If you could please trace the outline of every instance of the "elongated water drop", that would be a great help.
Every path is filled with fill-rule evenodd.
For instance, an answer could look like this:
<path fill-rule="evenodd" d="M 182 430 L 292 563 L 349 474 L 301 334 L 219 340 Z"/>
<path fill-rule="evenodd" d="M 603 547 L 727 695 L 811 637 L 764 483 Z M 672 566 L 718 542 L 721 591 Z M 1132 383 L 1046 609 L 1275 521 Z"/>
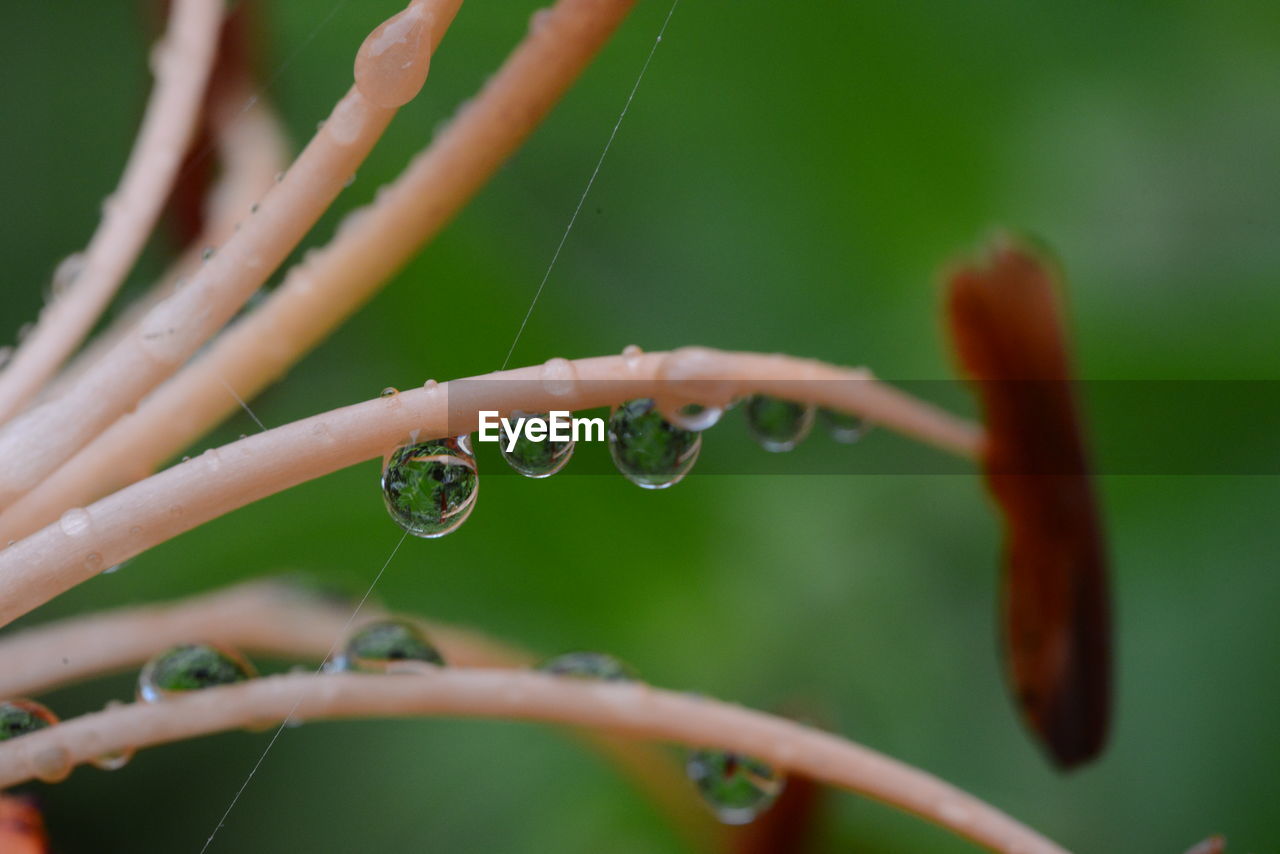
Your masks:
<path fill-rule="evenodd" d="M 755 758 L 727 751 L 704 749 L 690 753 L 686 766 L 686 773 L 706 803 L 721 822 L 732 825 L 748 824 L 770 807 L 785 786 L 785 778 L 770 766 Z"/>
<path fill-rule="evenodd" d="M 432 41 L 429 26 L 430 21 L 423 2 L 415 2 L 374 29 L 361 45 L 356 57 L 354 71 L 356 85 L 361 95 L 377 106 L 392 109 L 402 106 L 414 98 L 422 88 L 428 75 Z"/>
<path fill-rule="evenodd" d="M 0 701 L 0 742 L 21 736 L 58 723 L 58 717 L 42 704 L 25 698 Z"/>
<path fill-rule="evenodd" d="M 90 760 L 98 769 L 110 771 L 122 769 L 131 760 L 135 753 L 134 748 L 127 748 L 98 756 Z M 106 710 L 125 705 L 117 700 L 111 700 L 106 705 Z"/>
<path fill-rule="evenodd" d="M 794 449 L 809 433 L 813 423 L 815 411 L 813 406 L 784 400 L 764 395 L 754 395 L 747 401 L 746 408 L 747 427 L 752 438 L 766 450 L 773 452 L 785 452 Z"/>
<path fill-rule="evenodd" d="M 396 663 L 412 661 L 440 665 L 445 663 L 441 655 L 418 626 L 410 621 L 401 619 L 385 619 L 363 626 L 351 634 L 341 654 L 333 663 L 332 670 L 339 670 L 384 673 L 393 668 Z"/>
<path fill-rule="evenodd" d="M 825 408 L 819 408 L 818 413 L 825 425 L 828 433 L 835 441 L 847 444 L 857 443 L 869 430 L 871 426 L 863 419 L 857 416 Z"/>
<path fill-rule="evenodd" d="M 610 452 L 616 466 L 629 480 L 646 489 L 666 488 L 680 481 L 692 468 L 697 459 L 701 445 L 701 434 L 678 428 L 664 419 L 650 398 L 641 398 L 629 401 L 615 408 L 610 416 L 608 437 Z"/>
<path fill-rule="evenodd" d="M 411 535 L 426 538 L 436 538 L 453 532 L 465 521 L 474 508 L 478 491 L 478 477 L 475 459 L 467 442 L 460 438 L 431 440 L 401 447 L 389 455 L 385 461 L 381 481 L 385 505 L 393 519 Z"/>
<path fill-rule="evenodd" d="M 540 369 L 540 378 L 545 391 L 554 396 L 560 397 L 572 394 L 576 387 L 577 381 L 577 373 L 573 363 L 566 359 L 559 357 L 548 359 Z"/>
<path fill-rule="evenodd" d="M 78 252 L 69 255 L 60 262 L 55 269 L 51 281 L 51 297 L 58 298 L 65 294 L 79 276 L 85 265 L 85 257 L 83 253 Z"/>
<path fill-rule="evenodd" d="M 612 656 L 598 652 L 582 651 L 563 654 L 550 659 L 539 665 L 537 669 L 554 675 L 608 681 L 634 681 L 639 678 L 633 668 Z"/>
<path fill-rule="evenodd" d="M 146 663 L 139 676 L 138 697 L 145 702 L 157 702 L 175 694 L 245 681 L 256 677 L 256 671 L 247 660 L 234 651 L 209 644 L 187 644 L 174 647 L 154 657 Z"/>
<path fill-rule="evenodd" d="M 710 407 L 700 404 L 693 403 L 683 405 L 671 412 L 665 414 L 670 422 L 681 429 L 700 432 L 710 428 L 719 422 L 724 410 L 718 407 Z"/>
<path fill-rule="evenodd" d="M 380 392 L 380 397 L 385 398 L 392 398 L 398 396 L 399 392 L 397 388 L 388 386 Z"/>
<path fill-rule="evenodd" d="M 559 472 L 568 462 L 572 456 L 575 444 L 571 438 L 567 441 L 552 440 L 549 435 L 540 441 L 531 440 L 523 428 L 532 419 L 550 425 L 549 415 L 545 413 L 528 413 L 516 411 L 508 418 L 515 432 L 513 445 L 512 434 L 504 428 L 500 441 L 501 454 L 511 467 L 521 474 L 531 478 L 544 478 Z"/>

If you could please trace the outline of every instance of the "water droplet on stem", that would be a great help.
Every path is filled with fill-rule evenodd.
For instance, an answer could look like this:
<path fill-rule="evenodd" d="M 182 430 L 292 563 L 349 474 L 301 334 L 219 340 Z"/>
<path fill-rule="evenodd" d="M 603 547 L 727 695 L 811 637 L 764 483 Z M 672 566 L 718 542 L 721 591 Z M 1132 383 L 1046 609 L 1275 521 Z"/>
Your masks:
<path fill-rule="evenodd" d="M 701 434 L 673 426 L 658 411 L 652 399 L 641 398 L 624 403 L 613 410 L 609 422 L 608 440 L 611 455 L 618 470 L 635 484 L 647 489 L 666 488 L 680 481 L 692 468 L 697 459 L 701 445 Z"/>
<path fill-rule="evenodd" d="M 466 520 L 474 508 L 478 492 L 478 477 L 475 460 L 468 442 L 459 439 L 436 439 L 404 446 L 391 453 L 384 462 L 381 483 L 385 505 L 393 520 L 412 535 L 425 538 L 435 538 L 454 532 Z"/>
<path fill-rule="evenodd" d="M 755 758 L 727 751 L 705 749 L 692 752 L 686 764 L 686 773 L 706 803 L 721 822 L 732 825 L 748 824 L 770 807 L 785 786 L 785 778 L 770 766 Z"/>
<path fill-rule="evenodd" d="M 764 395 L 754 395 L 746 403 L 746 415 L 748 430 L 753 439 L 766 450 L 772 452 L 784 452 L 792 450 L 808 436 L 814 420 L 815 411 L 814 406 L 780 399 Z"/>
<path fill-rule="evenodd" d="M 139 699 L 146 702 L 157 702 L 176 694 L 245 681 L 257 677 L 256 669 L 242 656 L 232 650 L 208 644 L 187 644 L 174 647 L 150 659 L 140 673 L 137 690 Z"/>
<path fill-rule="evenodd" d="M 414 98 L 422 88 L 428 75 L 432 45 L 429 18 L 423 3 L 415 2 L 374 29 L 361 46 L 356 57 L 354 69 L 356 87 L 364 98 L 377 106 L 392 109 L 402 106 Z"/>

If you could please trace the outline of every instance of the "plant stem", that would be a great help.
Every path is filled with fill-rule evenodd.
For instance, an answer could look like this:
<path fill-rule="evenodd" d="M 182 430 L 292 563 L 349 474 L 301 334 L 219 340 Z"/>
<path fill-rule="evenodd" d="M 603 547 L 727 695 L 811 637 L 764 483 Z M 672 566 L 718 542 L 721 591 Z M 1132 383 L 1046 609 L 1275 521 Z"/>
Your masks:
<path fill-rule="evenodd" d="M 455 435 L 475 430 L 478 410 L 569 410 L 614 405 L 635 397 L 659 397 L 719 405 L 744 394 L 761 393 L 793 398 L 857 415 L 967 458 L 978 454 L 982 434 L 975 426 L 870 378 L 869 373 L 793 357 L 686 348 L 668 353 L 634 354 L 549 363 L 556 381 L 548 382 L 547 365 L 517 369 L 410 391 L 338 409 L 251 436 L 203 454 L 116 492 L 85 509 L 72 508 L 57 522 L 0 551 L 0 625 L 4 625 L 77 584 L 156 545 L 230 511 L 303 482 L 381 455 L 414 439 Z M 450 406 L 450 390 L 461 382 L 458 399 Z"/>
<path fill-rule="evenodd" d="M 122 706 L 76 718 L 0 745 L 0 786 L 10 786 L 35 777 L 55 778 L 74 765 L 113 752 L 167 743 L 213 732 L 259 725 L 266 720 L 310 720 L 380 716 L 428 715 L 538 721 L 594 728 L 616 735 L 722 749 L 751 755 L 784 770 L 871 797 L 923 818 L 993 851 L 1026 854 L 1063 854 L 1065 850 L 973 796 L 925 772 L 836 736 L 770 715 L 713 700 L 654 688 L 640 683 L 593 682 L 530 671 L 433 669 L 423 674 L 368 675 L 364 674 L 282 675 L 196 692 L 157 703 Z"/>
<path fill-rule="evenodd" d="M 65 294 L 56 293 L 27 338 L 21 343 L 7 369 L 0 373 L 0 425 L 16 415 L 83 340 L 134 264 L 161 211 L 194 134 L 211 68 L 214 64 L 225 0 L 174 0 L 166 33 L 153 49 L 153 66 L 156 79 L 137 139 L 115 194 L 104 205 L 104 216 L 85 251 L 83 268 Z"/>
<path fill-rule="evenodd" d="M 329 245 L 309 254 L 259 308 L 219 336 L 210 350 L 183 369 L 10 507 L 1 526 L 6 533 L 0 542 L 20 538 L 51 522 L 66 508 L 84 505 L 147 475 L 240 406 L 227 387 L 246 400 L 275 380 L 369 298 L 456 214 L 548 113 L 601 48 L 633 5 L 633 0 L 561 0 L 538 17 L 539 25 L 533 28 L 476 97 L 470 101 L 393 183 L 383 188 L 369 207 L 351 213 Z"/>
<path fill-rule="evenodd" d="M 0 673 L 0 698 L 31 697 L 89 678 L 138 667 L 164 648 L 195 641 L 219 644 L 253 655 L 319 661 L 326 659 L 350 627 L 352 616 L 348 603 L 325 600 L 278 580 L 248 582 L 174 603 L 125 608 L 93 615 L 75 617 L 27 629 L 0 639 L 0 660 L 8 663 Z M 701 850 L 712 849 L 720 834 L 708 814 L 696 805 L 681 786 L 682 775 L 665 754 L 648 745 L 589 730 L 574 730 L 573 734 L 614 763 Z M 477 632 L 432 621 L 417 620 L 451 667 L 521 667 L 536 661 L 528 652 L 496 641 Z M 380 617 L 386 612 L 368 602 L 360 611 L 360 621 Z"/>
<path fill-rule="evenodd" d="M 61 398 L 50 400 L 23 413 L 0 429 L 0 458 L 6 462 L 0 476 L 0 509 L 6 507 L 64 462 L 88 440 L 136 405 L 147 392 L 173 373 L 231 318 L 240 305 L 260 286 L 335 199 L 384 131 L 397 110 L 372 103 L 353 85 L 286 174 L 264 197 L 256 214 L 213 255 L 187 285 L 149 311 L 134 334 L 124 339 L 75 382 Z M 415 0 L 414 4 L 437 22 L 429 29 L 434 46 L 438 44 L 462 0 Z"/>

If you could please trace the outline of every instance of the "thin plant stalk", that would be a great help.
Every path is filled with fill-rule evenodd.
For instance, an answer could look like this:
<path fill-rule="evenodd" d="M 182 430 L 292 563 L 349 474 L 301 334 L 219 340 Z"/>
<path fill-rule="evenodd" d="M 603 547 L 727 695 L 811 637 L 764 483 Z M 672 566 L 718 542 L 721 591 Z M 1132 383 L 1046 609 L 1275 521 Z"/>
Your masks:
<path fill-rule="evenodd" d="M 597 682 L 527 671 L 425 667 L 422 674 L 370 675 L 366 674 L 280 675 L 202 691 L 160 702 L 121 706 L 69 720 L 0 745 L 0 788 L 33 778 L 58 779 L 76 765 L 106 754 L 168 743 L 214 732 L 262 725 L 263 721 L 342 719 L 362 717 L 444 716 L 536 721 L 592 728 L 618 736 L 721 749 L 751 755 L 786 771 L 867 796 L 925 819 L 993 851 L 1014 854 L 1066 854 L 1061 847 L 979 799 L 923 771 L 837 736 L 777 717 L 711 699 L 659 689 L 641 683 Z"/>
<path fill-rule="evenodd" d="M 981 432 L 976 426 L 871 378 L 868 372 L 793 357 L 729 352 L 692 347 L 676 351 L 551 361 L 546 365 L 498 372 L 465 382 L 466 409 L 449 406 L 451 383 L 416 389 L 334 410 L 250 436 L 205 453 L 134 484 L 84 508 L 70 508 L 54 523 L 0 551 L 0 626 L 7 623 L 109 567 L 239 507 L 317 477 L 377 457 L 413 440 L 473 432 L 479 410 L 514 411 L 574 410 L 619 404 L 630 398 L 664 396 L 676 403 L 693 402 L 716 406 L 750 393 L 808 397 L 807 402 L 854 414 L 970 459 L 981 447 Z"/>
<path fill-rule="evenodd" d="M 0 373 L 0 424 L 10 419 L 28 403 L 81 343 L 135 263 L 163 207 L 194 133 L 215 56 L 225 0 L 174 0 L 166 32 L 151 52 L 156 80 L 138 136 L 117 189 L 104 205 L 103 218 L 84 252 L 83 266 L 64 294 L 56 292 L 29 335 L 20 344 L 6 370 Z"/>
<path fill-rule="evenodd" d="M 457 213 L 549 112 L 609 38 L 634 3 L 562 0 L 538 15 L 537 22 L 497 72 L 392 184 L 383 187 L 372 204 L 349 215 L 329 245 L 309 253 L 260 306 L 220 335 L 208 352 L 194 360 L 10 507 L 0 527 L 1 540 L 18 539 L 51 522 L 67 507 L 83 506 L 142 477 L 185 448 L 276 379 L 368 299 Z"/>
<path fill-rule="evenodd" d="M 398 109 L 371 100 L 354 85 L 338 104 L 290 169 L 262 200 L 256 213 L 208 260 L 186 286 L 150 310 L 133 333 L 115 346 L 68 388 L 64 395 L 31 408 L 0 429 L 0 458 L 7 462 L 0 476 L 0 508 L 7 507 L 75 453 L 86 442 L 134 406 L 158 384 L 171 375 L 232 317 L 238 308 L 256 291 L 335 199 L 383 133 Z M 438 45 L 463 0 L 415 0 L 408 8 L 427 15 L 431 50 Z M 383 88 L 393 88 L 396 80 L 383 80 Z"/>

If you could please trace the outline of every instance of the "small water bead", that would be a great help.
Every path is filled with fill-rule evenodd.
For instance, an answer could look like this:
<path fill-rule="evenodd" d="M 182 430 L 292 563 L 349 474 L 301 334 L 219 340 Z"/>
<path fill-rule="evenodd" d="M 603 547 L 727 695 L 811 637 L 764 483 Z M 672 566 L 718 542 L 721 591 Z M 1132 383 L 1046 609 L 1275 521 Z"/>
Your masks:
<path fill-rule="evenodd" d="M 643 354 L 643 350 L 637 345 L 628 345 L 623 349 L 622 354 L 627 370 L 634 371 L 639 367 Z"/>
<path fill-rule="evenodd" d="M 522 428 L 523 423 L 530 419 L 539 419 L 548 424 L 549 413 L 527 413 L 518 411 L 509 416 L 516 430 L 514 443 L 508 451 L 512 435 L 504 430 L 500 442 L 500 452 L 510 466 L 524 476 L 537 479 L 548 477 L 562 470 L 571 458 L 575 447 L 574 440 L 554 441 L 549 436 L 540 441 L 531 440 Z"/>
<path fill-rule="evenodd" d="M 574 392 L 577 381 L 577 373 L 572 363 L 567 359 L 556 357 L 547 361 L 540 369 L 540 377 L 544 389 L 548 394 L 559 397 L 567 396 Z"/>
<path fill-rule="evenodd" d="M 60 721 L 55 714 L 42 704 L 25 698 L 0 701 L 0 743 L 56 724 Z"/>
<path fill-rule="evenodd" d="M 587 651 L 582 651 L 563 654 L 548 660 L 539 665 L 537 669 L 553 675 L 607 681 L 636 681 L 638 676 L 634 669 L 625 663 L 607 654 Z"/>
<path fill-rule="evenodd" d="M 385 398 L 392 398 L 398 396 L 399 392 L 397 388 L 393 387 L 385 387 L 380 393 L 380 397 Z"/>
<path fill-rule="evenodd" d="M 213 258 L 216 253 L 216 248 L 212 247 L 205 247 L 202 252 L 202 260 L 207 261 Z"/>
<path fill-rule="evenodd" d="M 362 627 L 351 635 L 341 655 L 335 660 L 333 669 L 338 670 L 385 673 L 401 662 L 422 662 L 435 665 L 444 665 L 443 657 L 415 623 L 403 619 L 385 619 Z"/>
<path fill-rule="evenodd" d="M 53 273 L 51 281 L 51 295 L 55 298 L 59 297 L 66 293 L 81 273 L 85 265 L 85 257 L 83 253 L 78 252 L 67 256 L 58 264 Z"/>
<path fill-rule="evenodd" d="M 428 75 L 432 46 L 429 17 L 424 4 L 415 0 L 409 7 L 387 20 L 372 31 L 360 47 L 355 60 L 354 73 L 356 86 L 362 96 L 375 105 L 390 109 L 398 108 L 412 100 L 422 88 Z"/>
<path fill-rule="evenodd" d="M 870 429 L 869 423 L 860 417 L 826 408 L 819 408 L 818 413 L 825 425 L 828 433 L 835 441 L 847 444 L 857 443 Z"/>
<path fill-rule="evenodd" d="M 209 644 L 187 644 L 171 648 L 148 661 L 141 672 L 138 683 L 138 697 L 145 702 L 159 702 L 171 695 L 249 680 L 256 677 L 256 671 L 247 660 L 234 651 Z"/>
<path fill-rule="evenodd" d="M 725 824 L 740 825 L 749 823 L 770 807 L 785 786 L 785 777 L 759 759 L 728 751 L 705 749 L 691 752 L 686 765 L 686 773 L 716 817 Z"/>
<path fill-rule="evenodd" d="M 815 408 L 811 405 L 803 404 L 763 395 L 754 395 L 746 402 L 746 415 L 748 430 L 754 440 L 766 450 L 772 452 L 784 452 L 792 450 L 808 436 L 814 420 Z"/>
<path fill-rule="evenodd" d="M 66 536 L 75 537 L 82 536 L 90 530 L 92 523 L 89 513 L 81 508 L 73 508 L 64 512 L 60 518 L 59 523 L 61 529 Z"/>
<path fill-rule="evenodd" d="M 98 756 L 90 760 L 98 769 L 110 771 L 118 770 L 128 764 L 135 754 L 135 750 L 131 747 Z M 107 710 L 125 705 L 117 700 L 111 700 L 105 705 Z"/>
<path fill-rule="evenodd" d="M 646 489 L 666 488 L 680 481 L 692 468 L 697 459 L 701 445 L 701 434 L 671 425 L 658 411 L 652 399 L 641 398 L 629 401 L 615 408 L 610 416 L 608 437 L 610 452 L 616 467 L 632 482 Z"/>
<path fill-rule="evenodd" d="M 423 384 L 422 388 L 430 392 L 438 387 L 438 382 L 434 379 L 427 379 Z"/>
<path fill-rule="evenodd" d="M 471 451 L 468 436 L 455 439 L 436 439 L 404 446 L 391 453 L 385 460 L 381 482 L 385 504 L 392 518 L 411 535 L 426 538 L 441 537 L 454 531 L 463 524 L 473 510 L 478 492 L 478 477 L 475 459 Z"/>
<path fill-rule="evenodd" d="M 667 413 L 668 418 L 672 424 L 685 430 L 700 432 L 709 429 L 717 424 L 722 416 L 724 409 L 691 403 L 683 405 L 673 412 Z"/>

